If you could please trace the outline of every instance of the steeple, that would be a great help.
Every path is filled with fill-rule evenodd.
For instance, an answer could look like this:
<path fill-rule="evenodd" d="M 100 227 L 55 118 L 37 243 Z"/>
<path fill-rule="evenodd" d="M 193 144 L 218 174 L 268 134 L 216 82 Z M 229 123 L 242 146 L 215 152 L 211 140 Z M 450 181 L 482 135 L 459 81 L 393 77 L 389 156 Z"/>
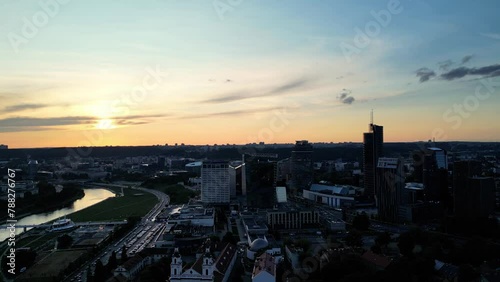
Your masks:
<path fill-rule="evenodd" d="M 172 256 L 171 269 L 171 278 L 179 278 L 182 273 L 182 258 L 179 252 L 178 248 L 175 248 Z"/>

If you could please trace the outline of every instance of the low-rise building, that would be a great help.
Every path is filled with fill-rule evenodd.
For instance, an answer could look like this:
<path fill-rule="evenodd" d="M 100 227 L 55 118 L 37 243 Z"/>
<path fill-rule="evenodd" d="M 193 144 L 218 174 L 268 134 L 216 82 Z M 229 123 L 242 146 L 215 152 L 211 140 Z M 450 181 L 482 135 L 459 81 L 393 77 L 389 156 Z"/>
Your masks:
<path fill-rule="evenodd" d="M 255 260 L 254 268 L 252 274 L 252 282 L 276 282 L 276 264 L 273 256 L 267 253 L 264 253 Z"/>
<path fill-rule="evenodd" d="M 180 254 L 178 249 L 176 248 L 172 257 L 170 282 L 192 282 L 211 281 L 224 282 L 228 281 L 237 256 L 236 255 L 236 246 L 235 246 L 227 242 L 222 251 L 218 255 L 211 251 L 208 247 L 204 254 L 198 258 L 192 266 L 188 267 L 183 266 L 182 256 Z"/>

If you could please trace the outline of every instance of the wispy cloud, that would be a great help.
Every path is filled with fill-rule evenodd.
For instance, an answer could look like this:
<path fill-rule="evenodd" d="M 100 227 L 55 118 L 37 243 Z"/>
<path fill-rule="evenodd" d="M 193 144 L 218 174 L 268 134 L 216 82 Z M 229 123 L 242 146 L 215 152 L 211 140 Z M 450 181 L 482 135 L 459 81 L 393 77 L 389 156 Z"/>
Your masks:
<path fill-rule="evenodd" d="M 500 34 L 496 33 L 481 33 L 481 35 L 492 39 L 500 40 Z"/>
<path fill-rule="evenodd" d="M 437 75 L 436 74 L 433 70 L 423 67 L 425 68 L 421 68 L 416 71 L 416 76 L 419 77 L 419 81 L 422 83 L 427 81 L 433 77 Z"/>
<path fill-rule="evenodd" d="M 462 59 L 462 64 L 466 64 L 467 63 L 472 59 L 473 55 L 466 55 L 468 56 L 464 56 Z"/>
<path fill-rule="evenodd" d="M 426 67 L 421 68 L 416 71 L 416 75 L 421 83 L 429 80 L 433 78 L 433 77 L 437 77 L 441 79 L 450 81 L 468 76 L 493 77 L 500 76 L 500 64 L 494 64 L 481 67 L 468 67 L 464 65 L 470 62 L 475 55 L 471 54 L 463 57 L 457 67 L 450 69 L 451 65 L 452 66 L 456 64 L 451 60 L 446 60 L 438 63 L 439 69 L 443 71 L 441 74 L 437 75 L 435 71 Z"/>
<path fill-rule="evenodd" d="M 269 112 L 275 110 L 281 109 L 283 107 L 265 107 L 267 108 L 253 109 L 239 110 L 220 112 L 191 115 L 178 117 L 178 119 L 197 119 L 201 118 L 220 117 L 237 116 L 244 115 L 248 115 L 258 113 L 262 113 Z"/>
<path fill-rule="evenodd" d="M 500 64 L 494 64 L 496 65 L 492 65 L 476 68 L 461 67 L 457 68 L 445 73 L 441 74 L 441 76 L 440 77 L 446 80 L 452 80 L 464 77 L 470 75 L 480 76 L 493 77 L 500 76 Z"/>
<path fill-rule="evenodd" d="M 1 113 L 9 113 L 27 110 L 31 110 L 43 108 L 47 107 L 50 105 L 42 104 L 37 104 L 31 103 L 33 104 L 20 104 L 8 106 L 0 110 Z"/>
<path fill-rule="evenodd" d="M 355 100 L 356 99 L 352 96 L 350 96 L 352 92 L 351 90 L 347 89 L 343 89 L 343 91 L 338 95 L 337 99 L 341 101 L 344 104 L 352 104 Z"/>
<path fill-rule="evenodd" d="M 88 116 L 63 116 L 61 117 L 49 117 L 45 118 L 29 117 L 13 117 L 0 119 L 0 128 L 2 128 L 2 132 L 27 131 L 40 130 L 52 130 L 56 127 L 76 125 L 85 125 L 98 123 L 101 119 L 99 118 Z M 165 115 L 132 115 L 128 116 L 116 117 L 108 118 L 118 125 L 138 125 L 150 123 L 159 118 L 167 116 Z"/>
<path fill-rule="evenodd" d="M 237 91 L 219 97 L 208 99 L 201 102 L 205 103 L 225 103 L 255 98 L 277 96 L 288 94 L 294 91 L 297 91 L 305 89 L 312 83 L 312 79 L 304 78 L 300 78 L 288 82 L 284 84 L 273 88 L 269 90 L 262 91 L 257 93 L 246 90 Z"/>

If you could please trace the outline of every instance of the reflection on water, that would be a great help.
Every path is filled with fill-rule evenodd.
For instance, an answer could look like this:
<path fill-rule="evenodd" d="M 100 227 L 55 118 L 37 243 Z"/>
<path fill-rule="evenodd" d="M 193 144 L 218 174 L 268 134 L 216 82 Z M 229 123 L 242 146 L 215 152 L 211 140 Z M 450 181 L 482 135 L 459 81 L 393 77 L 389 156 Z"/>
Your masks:
<path fill-rule="evenodd" d="M 21 219 L 15 225 L 23 225 L 40 224 L 62 217 L 66 215 L 83 209 L 87 207 L 91 206 L 104 200 L 110 197 L 114 197 L 114 193 L 104 189 L 84 189 L 85 195 L 84 197 L 76 201 L 69 207 L 46 213 L 37 214 L 28 216 Z M 0 232 L 0 242 L 9 237 L 9 231 L 3 228 Z M 22 228 L 16 229 L 16 234 L 19 234 L 23 232 Z"/>

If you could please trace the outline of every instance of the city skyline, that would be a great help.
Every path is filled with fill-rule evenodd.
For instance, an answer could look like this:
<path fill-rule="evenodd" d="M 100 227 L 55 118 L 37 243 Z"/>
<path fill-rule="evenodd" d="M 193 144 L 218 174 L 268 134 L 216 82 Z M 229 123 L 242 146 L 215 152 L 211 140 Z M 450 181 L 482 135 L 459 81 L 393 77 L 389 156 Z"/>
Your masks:
<path fill-rule="evenodd" d="M 304 139 L 314 142 L 361 142 L 370 120 L 370 110 L 375 109 L 375 123 L 384 125 L 384 142 L 443 141 L 500 141 L 500 130 L 493 120 L 500 105 L 498 92 L 500 71 L 500 19 L 496 16 L 495 1 L 484 1 L 479 5 L 445 1 L 438 3 L 418 1 L 359 1 L 355 3 L 331 2 L 310 4 L 302 1 L 276 2 L 251 1 L 163 2 L 136 2 L 58 1 L 6 2 L 0 3 L 0 86 L 0 142 L 12 148 L 40 147 L 175 144 L 204 144 L 289 143 Z"/>

